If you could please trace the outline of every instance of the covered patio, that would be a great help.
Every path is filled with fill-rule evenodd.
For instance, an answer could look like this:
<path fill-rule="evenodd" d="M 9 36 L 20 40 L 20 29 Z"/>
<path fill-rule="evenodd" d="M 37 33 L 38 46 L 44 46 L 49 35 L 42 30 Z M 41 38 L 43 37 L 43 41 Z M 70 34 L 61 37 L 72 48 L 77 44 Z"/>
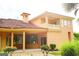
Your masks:
<path fill-rule="evenodd" d="M 13 48 L 13 47 L 16 47 L 16 48 L 22 48 L 24 52 L 26 48 L 28 49 L 28 48 L 40 48 L 41 45 L 41 42 L 38 40 L 39 41 L 33 42 L 34 43 L 34 45 L 33 44 L 27 44 L 26 40 L 27 41 L 27 38 L 26 37 L 28 37 L 28 35 L 27 34 L 30 34 L 30 35 L 33 34 L 34 35 L 34 34 L 39 36 L 44 36 L 45 37 L 46 36 L 46 32 L 47 30 L 46 29 L 5 29 L 5 28 L 0 28 L 0 33 L 1 33 L 1 36 L 2 38 L 0 39 L 1 40 L 1 48 L 3 48 L 3 49 L 6 48 L 6 46 L 8 47 L 12 47 Z M 16 45 L 14 43 L 15 38 L 14 38 L 16 36 L 16 34 L 21 35 L 20 37 L 22 44 Z M 6 41 L 8 41 L 7 45 L 6 45 Z M 39 37 L 38 38 L 39 39 Z M 8 38 L 9 38 L 9 39 Z M 7 40 L 8 39 L 8 40 Z M 30 40 L 30 39 L 29 39 Z M 33 47 L 34 46 L 34 47 Z"/>
<path fill-rule="evenodd" d="M 25 50 L 26 49 L 32 47 L 33 48 L 39 48 L 41 44 L 41 42 L 39 40 L 40 40 L 39 37 L 42 36 L 46 36 L 47 30 L 46 28 L 42 28 L 35 25 L 30 22 L 27 23 L 20 20 L 12 19 L 0 19 L 0 49 L 3 49 L 7 47 L 12 47 L 13 48 L 14 47 L 23 49 L 24 52 Z M 36 41 L 37 42 L 33 41 L 32 43 L 34 43 L 34 45 L 28 43 L 30 39 L 27 37 L 33 36 L 35 36 L 33 35 L 38 36 L 38 40 Z M 21 44 L 16 45 L 18 44 L 15 44 L 14 40 L 15 42 L 16 38 L 15 36 L 18 36 L 19 34 L 19 39 L 21 43 Z M 8 42 L 7 43 L 7 41 L 8 41 Z M 43 43 L 44 43 L 44 42 L 43 41 Z M 33 47 L 33 46 L 34 46 L 35 47 Z"/>

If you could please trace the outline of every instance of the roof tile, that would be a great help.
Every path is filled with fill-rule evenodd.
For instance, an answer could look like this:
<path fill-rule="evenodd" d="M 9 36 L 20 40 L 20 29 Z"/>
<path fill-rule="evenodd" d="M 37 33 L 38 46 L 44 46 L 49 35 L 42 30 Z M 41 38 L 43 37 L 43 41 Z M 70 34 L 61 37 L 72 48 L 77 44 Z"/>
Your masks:
<path fill-rule="evenodd" d="M 0 19 L 0 28 L 41 28 L 30 22 L 28 23 L 26 23 L 20 20 L 12 19 Z"/>

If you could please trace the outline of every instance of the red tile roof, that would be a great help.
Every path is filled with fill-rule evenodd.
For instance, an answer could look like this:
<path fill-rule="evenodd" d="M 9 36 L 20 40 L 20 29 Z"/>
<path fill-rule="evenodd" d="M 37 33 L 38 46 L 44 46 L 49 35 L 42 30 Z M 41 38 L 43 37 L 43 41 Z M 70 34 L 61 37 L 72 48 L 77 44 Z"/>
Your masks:
<path fill-rule="evenodd" d="M 26 23 L 20 20 L 12 19 L 0 19 L 0 28 L 42 28 L 40 27 L 39 27 L 30 22 L 28 23 Z"/>

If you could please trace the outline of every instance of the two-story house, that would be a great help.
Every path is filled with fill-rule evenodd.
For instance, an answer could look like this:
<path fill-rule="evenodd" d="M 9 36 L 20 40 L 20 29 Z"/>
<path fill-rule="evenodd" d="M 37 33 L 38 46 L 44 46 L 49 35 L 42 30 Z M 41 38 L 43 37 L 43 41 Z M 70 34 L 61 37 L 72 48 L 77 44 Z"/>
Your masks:
<path fill-rule="evenodd" d="M 12 47 L 17 47 L 18 49 L 22 49 L 24 50 L 30 48 L 41 48 L 39 47 L 45 44 L 49 45 L 53 43 L 55 43 L 57 47 L 60 47 L 63 42 L 67 41 L 71 41 L 73 37 L 73 34 L 72 21 L 74 18 L 72 17 L 65 16 L 49 12 L 45 12 L 40 15 L 31 19 L 32 20 L 28 20 L 28 15 L 31 15 L 27 13 L 22 13 L 21 16 L 22 16 L 22 20 L 10 19 L 0 19 L 0 49 L 5 49 L 3 48 L 9 47 L 7 46 L 14 48 Z"/>
<path fill-rule="evenodd" d="M 38 16 L 32 19 L 31 20 L 32 23 L 36 25 L 41 27 L 49 29 L 48 30 L 46 36 L 42 37 L 43 39 L 40 40 L 47 43 L 45 44 L 51 45 L 49 44 L 54 43 L 58 46 L 56 47 L 60 47 L 63 42 L 67 41 L 71 41 L 73 38 L 73 33 L 72 22 L 73 18 L 71 17 L 60 15 L 55 13 L 47 12 L 47 11 Z"/>

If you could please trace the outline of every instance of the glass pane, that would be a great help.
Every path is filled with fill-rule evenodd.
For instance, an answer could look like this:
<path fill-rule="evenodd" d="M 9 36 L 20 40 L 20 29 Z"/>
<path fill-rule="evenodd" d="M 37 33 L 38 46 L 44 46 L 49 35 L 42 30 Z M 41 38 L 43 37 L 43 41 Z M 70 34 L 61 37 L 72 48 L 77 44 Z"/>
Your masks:
<path fill-rule="evenodd" d="M 28 44 L 32 44 L 36 42 L 37 38 L 37 35 L 33 35 L 35 34 L 31 35 L 27 35 L 27 37 L 26 41 Z"/>

